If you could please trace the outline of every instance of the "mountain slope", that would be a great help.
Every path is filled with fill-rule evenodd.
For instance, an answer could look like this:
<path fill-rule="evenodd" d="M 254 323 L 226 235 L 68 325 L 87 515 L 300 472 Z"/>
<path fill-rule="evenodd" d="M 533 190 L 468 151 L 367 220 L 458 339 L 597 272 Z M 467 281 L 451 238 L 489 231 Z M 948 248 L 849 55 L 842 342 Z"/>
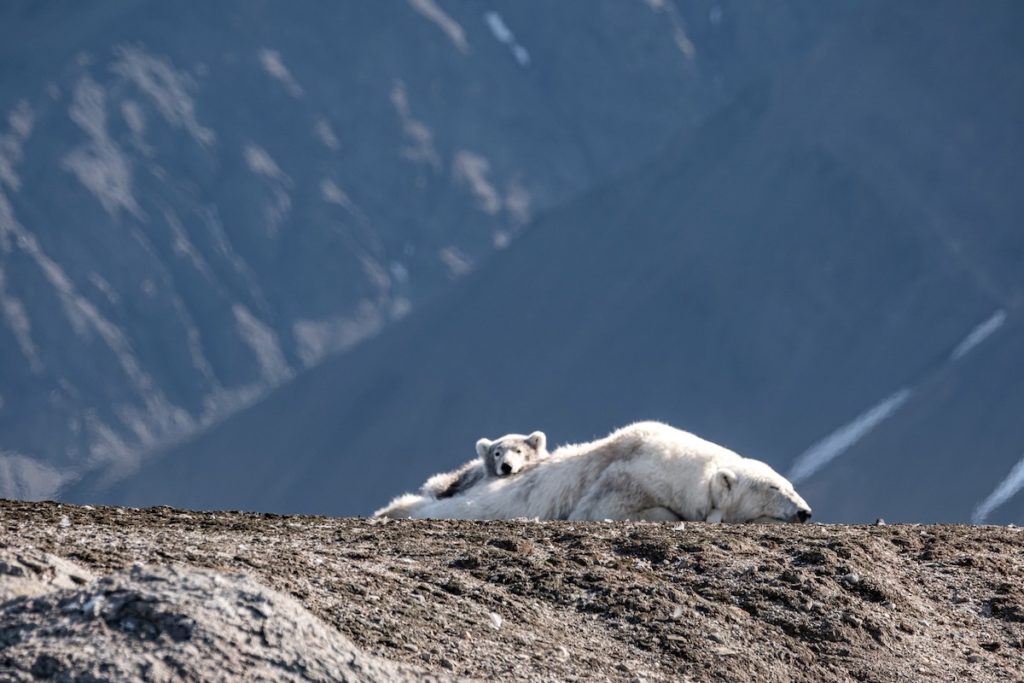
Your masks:
<path fill-rule="evenodd" d="M 346 350 L 434 295 L 510 240 L 532 216 L 654 156 L 680 126 L 691 129 L 730 94 L 751 63 L 806 49 L 736 23 L 729 8 L 712 24 L 705 6 L 682 10 L 666 4 L 498 2 L 483 8 L 474 2 L 338 3 L 292 7 L 237 1 L 186 7 L 116 0 L 97 7 L 62 0 L 13 0 L 0 7 L 0 470 L 0 496 L 51 496 L 61 482 L 84 470 L 129 471 L 150 450 L 187 436 L 247 404 L 329 353 Z M 815 10 L 809 5 L 771 14 L 769 25 L 786 27 Z"/>
<path fill-rule="evenodd" d="M 694 132 L 683 132 L 655 162 L 543 215 L 511 247 L 373 342 L 300 377 L 241 415 L 168 452 L 141 472 L 108 490 L 87 483 L 70 494 L 76 499 L 345 514 L 366 513 L 395 493 L 415 487 L 429 473 L 469 458 L 477 436 L 544 428 L 551 443 L 588 439 L 634 419 L 664 419 L 786 470 L 811 446 L 902 386 L 927 385 L 937 373 L 966 374 L 970 366 L 950 356 L 974 326 L 998 310 L 1016 325 L 1021 297 L 1024 238 L 1019 229 L 1024 156 L 1019 124 L 1024 114 L 1020 45 L 1013 37 L 1024 15 L 1013 3 L 978 9 L 955 3 L 924 6 L 863 3 L 851 14 L 818 22 L 805 57 L 766 65 L 732 103 Z M 947 484 L 943 501 L 903 483 L 931 462 L 941 444 L 921 436 L 924 423 L 902 422 L 899 412 L 890 421 L 902 460 L 891 447 L 884 465 L 900 475 L 887 477 L 849 450 L 839 461 L 861 469 L 860 487 L 836 499 L 831 495 L 849 482 L 832 466 L 809 473 L 806 497 L 824 521 L 874 519 L 885 501 L 900 501 L 900 518 L 918 521 L 964 515 L 977 504 L 977 492 Z M 1006 461 L 980 457 L 971 463 L 992 486 L 1005 476 Z M 1003 428 L 988 441 L 1020 453 L 1017 431 Z M 986 341 L 963 359 L 994 353 Z M 974 427 L 951 417 L 951 428 L 968 434 Z M 991 401 L 979 386 L 978 402 Z"/>

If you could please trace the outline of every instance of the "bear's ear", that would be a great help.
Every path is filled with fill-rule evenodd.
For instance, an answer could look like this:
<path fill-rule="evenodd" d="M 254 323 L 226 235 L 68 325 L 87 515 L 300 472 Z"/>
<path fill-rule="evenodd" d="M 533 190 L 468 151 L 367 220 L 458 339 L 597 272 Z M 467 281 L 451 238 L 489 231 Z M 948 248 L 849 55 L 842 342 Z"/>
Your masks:
<path fill-rule="evenodd" d="M 490 448 L 493 444 L 491 440 L 484 438 L 482 438 L 477 441 L 476 446 L 476 450 L 479 457 L 485 459 L 487 455 Z"/>
<path fill-rule="evenodd" d="M 527 438 L 527 444 L 536 451 L 542 451 L 546 450 L 546 436 L 544 432 L 540 431 L 533 431 Z"/>
<path fill-rule="evenodd" d="M 731 470 L 725 469 L 719 469 L 713 476 L 711 482 L 711 492 L 712 506 L 716 508 L 724 506 L 730 495 L 736 483 L 737 479 L 736 475 Z"/>

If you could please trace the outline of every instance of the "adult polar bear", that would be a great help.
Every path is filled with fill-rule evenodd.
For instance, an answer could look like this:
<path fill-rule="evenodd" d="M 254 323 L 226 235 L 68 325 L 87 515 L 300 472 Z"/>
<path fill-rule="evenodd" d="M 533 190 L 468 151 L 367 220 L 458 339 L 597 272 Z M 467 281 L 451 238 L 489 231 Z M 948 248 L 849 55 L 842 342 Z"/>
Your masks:
<path fill-rule="evenodd" d="M 541 463 L 517 477 L 500 479 L 473 487 L 461 495 L 441 500 L 427 500 L 410 514 L 415 518 L 495 519 L 525 518 L 586 520 L 621 519 L 661 521 L 704 520 L 711 522 L 806 522 L 812 511 L 788 481 L 765 463 L 741 456 L 725 448 L 659 422 L 639 422 L 618 430 L 598 441 L 560 447 Z"/>

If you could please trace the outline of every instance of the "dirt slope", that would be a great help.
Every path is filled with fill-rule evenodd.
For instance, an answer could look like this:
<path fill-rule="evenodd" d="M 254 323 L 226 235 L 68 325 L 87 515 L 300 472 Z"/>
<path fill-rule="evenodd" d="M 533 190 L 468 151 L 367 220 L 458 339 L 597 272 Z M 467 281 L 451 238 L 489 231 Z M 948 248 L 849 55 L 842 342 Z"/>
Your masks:
<path fill-rule="evenodd" d="M 141 510 L 0 501 L 0 550 L 34 557 L 48 552 L 80 567 L 79 584 L 91 573 L 110 583 L 110 574 L 142 562 L 150 574 L 162 575 L 158 565 L 184 565 L 249 576 L 239 580 L 286 594 L 365 653 L 432 675 L 505 680 L 739 681 L 910 680 L 1024 681 L 1024 534 L 1015 527 L 912 526 L 711 526 L 700 524 L 374 521 L 234 513 L 202 513 L 164 508 Z M 12 665 L 12 619 L 51 596 L 0 602 L 0 679 Z M 0 563 L 0 584 L 13 585 L 11 564 Z M 186 643 L 200 653 L 212 643 L 197 639 Z"/>

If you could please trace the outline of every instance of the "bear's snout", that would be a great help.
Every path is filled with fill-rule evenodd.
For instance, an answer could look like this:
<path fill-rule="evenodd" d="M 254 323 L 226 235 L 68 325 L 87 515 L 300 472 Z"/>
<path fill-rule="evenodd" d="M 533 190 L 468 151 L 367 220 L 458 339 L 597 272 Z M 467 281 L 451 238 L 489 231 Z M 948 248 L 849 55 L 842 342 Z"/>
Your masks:
<path fill-rule="evenodd" d="M 508 475 L 512 473 L 512 467 L 508 462 L 502 463 L 501 468 L 501 474 Z"/>
<path fill-rule="evenodd" d="M 796 515 L 800 523 L 805 523 L 810 519 L 812 515 L 812 511 L 808 509 L 806 510 L 799 510 Z"/>

